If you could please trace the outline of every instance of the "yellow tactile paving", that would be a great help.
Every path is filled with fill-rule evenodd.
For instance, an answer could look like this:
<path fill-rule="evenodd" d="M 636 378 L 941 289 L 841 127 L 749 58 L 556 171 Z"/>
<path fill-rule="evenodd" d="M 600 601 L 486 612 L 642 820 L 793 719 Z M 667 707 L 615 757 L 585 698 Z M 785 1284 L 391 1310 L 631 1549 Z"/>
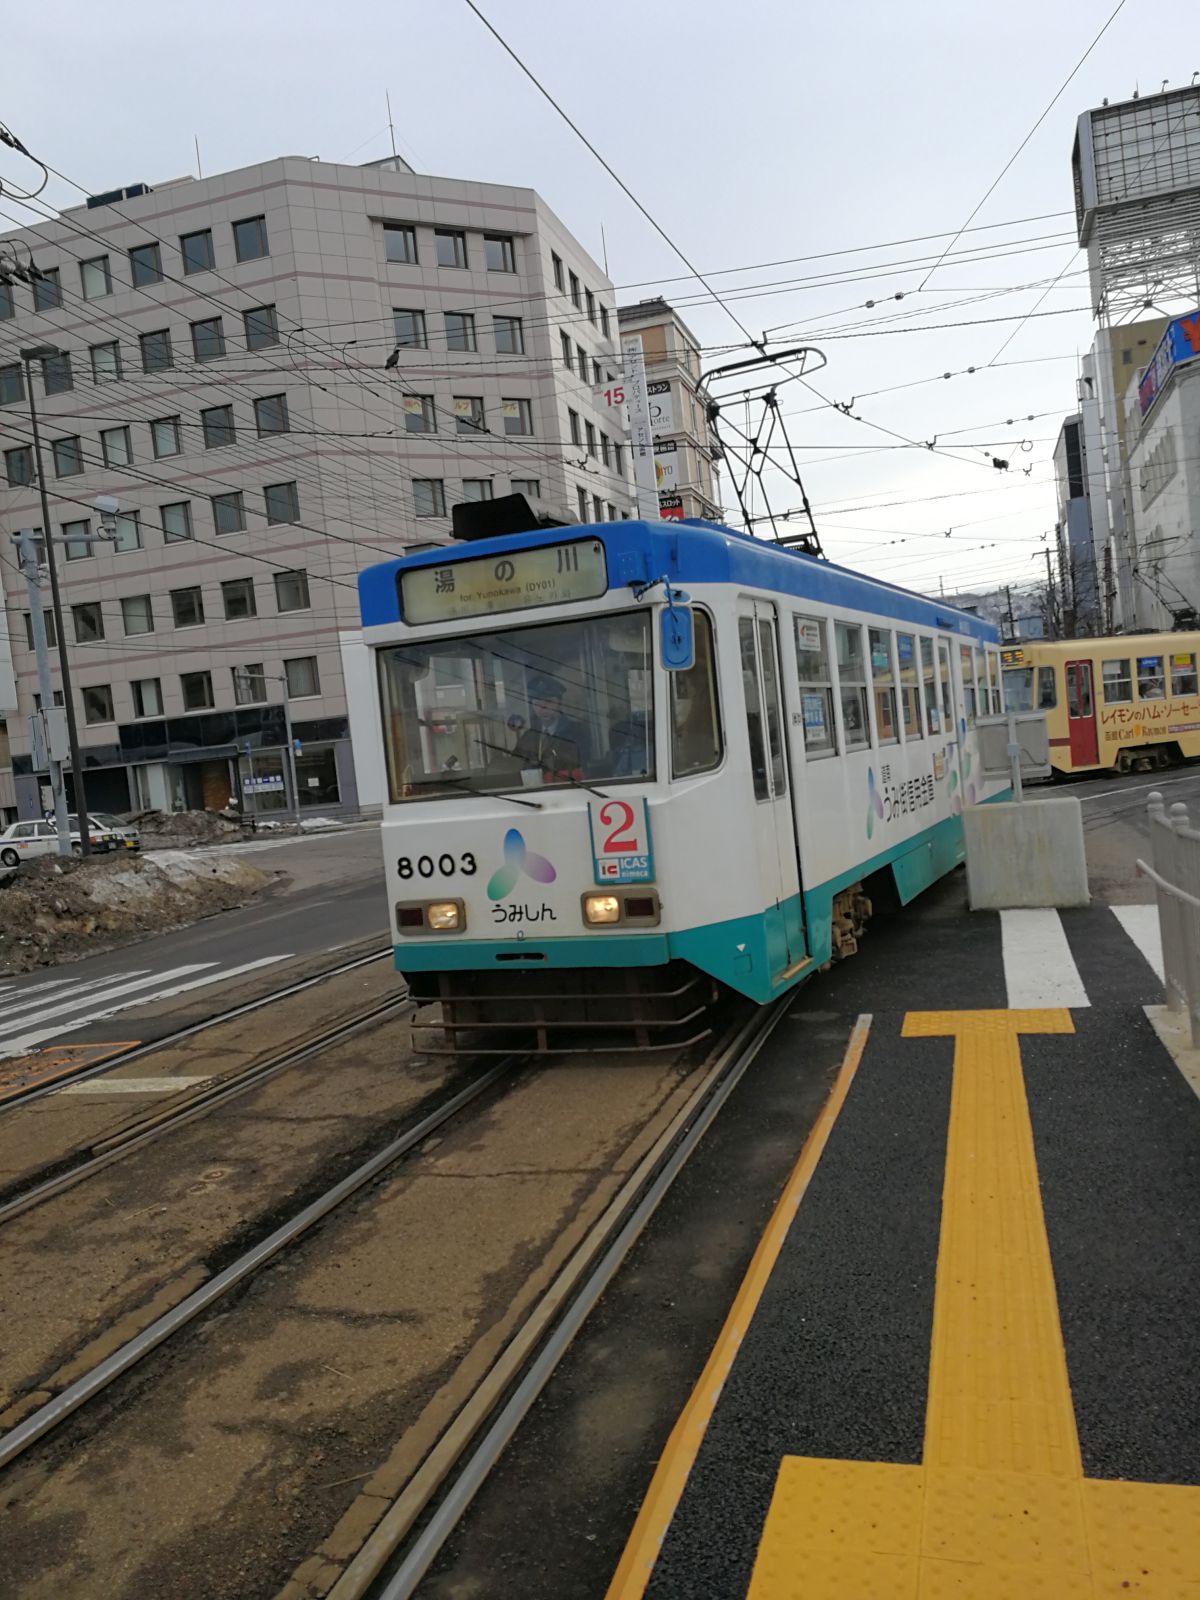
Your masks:
<path fill-rule="evenodd" d="M 1073 1031 L 1066 1011 L 910 1013 L 903 1028 L 906 1037 L 952 1036 L 956 1040 L 937 1273 L 923 1463 L 921 1467 L 785 1457 L 769 1509 L 749 1590 L 749 1600 L 1097 1600 L 1200 1600 L 1200 1488 L 1089 1481 L 1083 1475 L 1019 1052 L 1019 1035 Z"/>

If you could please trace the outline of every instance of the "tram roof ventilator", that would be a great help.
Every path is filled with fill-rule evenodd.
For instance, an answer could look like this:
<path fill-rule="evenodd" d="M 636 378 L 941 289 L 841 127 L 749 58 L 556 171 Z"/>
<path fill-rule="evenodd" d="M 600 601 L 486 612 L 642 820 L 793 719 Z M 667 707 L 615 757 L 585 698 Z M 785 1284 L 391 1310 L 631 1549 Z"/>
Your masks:
<path fill-rule="evenodd" d="M 538 530 L 572 525 L 560 519 L 534 512 L 524 494 L 514 493 L 489 500 L 457 503 L 452 508 L 452 538 L 468 541 L 526 533 Z"/>

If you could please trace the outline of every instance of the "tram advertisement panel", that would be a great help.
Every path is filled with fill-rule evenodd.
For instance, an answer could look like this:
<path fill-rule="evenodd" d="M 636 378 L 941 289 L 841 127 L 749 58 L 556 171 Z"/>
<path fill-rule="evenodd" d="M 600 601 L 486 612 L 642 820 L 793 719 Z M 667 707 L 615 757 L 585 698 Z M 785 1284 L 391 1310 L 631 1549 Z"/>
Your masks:
<path fill-rule="evenodd" d="M 584 539 L 562 544 L 514 550 L 506 554 L 455 560 L 405 571 L 400 576 L 402 616 L 409 625 L 436 623 L 513 610 L 592 599 L 604 595 L 608 589 L 604 545 L 597 539 Z"/>

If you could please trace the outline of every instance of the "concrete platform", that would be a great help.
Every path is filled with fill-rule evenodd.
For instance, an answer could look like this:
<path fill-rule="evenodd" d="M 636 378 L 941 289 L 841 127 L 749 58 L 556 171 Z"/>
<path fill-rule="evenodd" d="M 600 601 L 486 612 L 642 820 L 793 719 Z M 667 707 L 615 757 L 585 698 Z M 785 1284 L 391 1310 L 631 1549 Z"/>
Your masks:
<path fill-rule="evenodd" d="M 1200 1600 L 1200 1116 L 1200 1099 L 1158 1037 L 1145 1009 L 1161 1000 L 1160 960 L 1150 908 L 925 915 L 887 962 L 844 968 L 838 1007 L 858 1001 L 862 1017 L 824 1110 L 814 1124 L 687 1404 L 661 1447 L 607 1599 L 920 1600 L 926 1597 L 1134 1596 Z"/>

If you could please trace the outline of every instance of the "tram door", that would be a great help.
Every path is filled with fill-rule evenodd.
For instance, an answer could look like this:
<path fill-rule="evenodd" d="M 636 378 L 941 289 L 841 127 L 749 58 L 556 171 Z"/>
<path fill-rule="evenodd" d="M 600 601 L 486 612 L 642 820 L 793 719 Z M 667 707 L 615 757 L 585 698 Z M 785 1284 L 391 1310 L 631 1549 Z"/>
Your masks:
<path fill-rule="evenodd" d="M 785 721 L 781 687 L 776 610 L 770 603 L 745 601 L 739 609 L 739 649 L 750 751 L 751 773 L 755 811 L 751 821 L 755 838 L 761 885 L 767 910 L 768 956 L 772 977 L 777 977 L 806 958 L 801 905 L 797 836 L 789 789 Z"/>
<path fill-rule="evenodd" d="M 1098 741 L 1094 708 L 1092 663 L 1088 660 L 1065 663 L 1066 696 L 1068 713 L 1070 754 L 1072 767 L 1098 764 Z"/>

